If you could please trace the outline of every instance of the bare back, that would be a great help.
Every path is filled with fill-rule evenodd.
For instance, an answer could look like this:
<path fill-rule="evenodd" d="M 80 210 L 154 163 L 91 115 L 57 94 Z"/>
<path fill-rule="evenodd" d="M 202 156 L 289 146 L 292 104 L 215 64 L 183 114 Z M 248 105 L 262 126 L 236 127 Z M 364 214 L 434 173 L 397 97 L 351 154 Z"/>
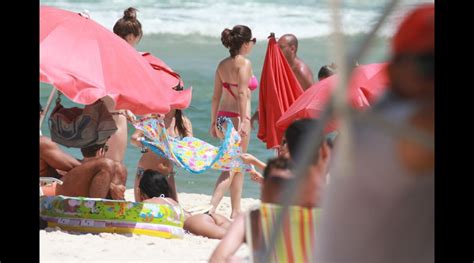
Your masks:
<path fill-rule="evenodd" d="M 311 70 L 301 59 L 297 58 L 295 58 L 295 60 L 292 66 L 292 70 L 294 73 L 300 85 L 303 90 L 307 90 L 314 82 L 313 74 Z"/>
<path fill-rule="evenodd" d="M 228 83 L 237 84 L 239 83 L 239 71 L 244 63 L 250 63 L 246 58 L 238 57 L 234 59 L 229 57 L 221 61 L 217 69 L 217 73 L 221 81 L 221 86 L 224 82 Z M 220 106 L 220 110 L 223 111 L 235 112 L 238 113 L 239 111 L 238 101 L 228 92 L 223 92 L 221 101 Z M 230 86 L 229 88 L 234 94 L 238 94 L 238 87 Z M 247 105 L 249 113 L 250 111 L 250 99 Z M 248 93 L 247 97 L 250 97 L 250 90 L 247 89 Z M 251 76 L 253 73 L 251 70 Z"/>

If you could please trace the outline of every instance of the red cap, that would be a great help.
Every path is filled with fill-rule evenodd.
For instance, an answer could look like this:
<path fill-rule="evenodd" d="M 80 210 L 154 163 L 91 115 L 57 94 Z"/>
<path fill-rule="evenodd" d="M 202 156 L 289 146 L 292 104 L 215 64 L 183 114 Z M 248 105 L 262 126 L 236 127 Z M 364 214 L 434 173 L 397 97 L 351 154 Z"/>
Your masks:
<path fill-rule="evenodd" d="M 395 56 L 402 53 L 409 53 L 413 54 L 420 53 L 426 53 L 434 50 L 434 4 L 424 4 L 417 7 L 406 16 L 401 24 L 392 40 L 392 51 Z"/>

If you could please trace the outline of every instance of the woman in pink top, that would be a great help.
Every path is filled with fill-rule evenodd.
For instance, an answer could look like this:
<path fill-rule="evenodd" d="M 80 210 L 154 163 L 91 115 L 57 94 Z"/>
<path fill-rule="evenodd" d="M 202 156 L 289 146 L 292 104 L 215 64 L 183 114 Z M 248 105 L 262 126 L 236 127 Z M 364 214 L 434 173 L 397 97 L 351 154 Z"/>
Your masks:
<path fill-rule="evenodd" d="M 251 51 L 256 42 L 256 38 L 252 38 L 251 28 L 243 25 L 235 25 L 232 30 L 225 28 L 221 35 L 221 40 L 224 46 L 229 49 L 230 56 L 222 60 L 219 64 L 215 74 L 214 93 L 212 98 L 211 121 L 209 132 L 214 137 L 223 138 L 223 128 L 225 128 L 225 118 L 230 118 L 242 138 L 241 147 L 244 154 L 247 150 L 250 133 L 251 91 L 257 88 L 258 82 L 253 74 L 251 62 L 246 57 Z M 234 218 L 240 211 L 240 201 L 243 184 L 243 173 L 235 173 L 223 172 L 217 180 L 214 192 L 211 201 L 214 209 L 210 212 L 214 212 L 226 191 L 230 186 L 232 211 L 231 218 Z"/>

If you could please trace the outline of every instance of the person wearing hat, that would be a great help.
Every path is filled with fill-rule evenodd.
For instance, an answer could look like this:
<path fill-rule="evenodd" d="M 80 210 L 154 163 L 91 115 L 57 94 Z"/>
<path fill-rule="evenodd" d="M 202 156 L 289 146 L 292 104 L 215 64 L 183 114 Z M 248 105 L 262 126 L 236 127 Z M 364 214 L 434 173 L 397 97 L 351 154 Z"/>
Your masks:
<path fill-rule="evenodd" d="M 334 167 L 330 168 L 331 180 L 322 196 L 322 210 L 319 231 L 316 235 L 315 262 L 434 262 L 434 148 L 422 144 L 407 136 L 389 132 L 378 125 L 358 119 L 351 121 L 353 144 L 350 174 L 344 174 L 337 166 L 345 161 L 337 146 L 334 152 L 333 159 Z M 430 142 L 434 140 L 434 4 L 423 4 L 415 8 L 404 18 L 392 40 L 391 57 L 388 70 L 391 86 L 378 104 L 374 105 L 372 111 L 396 127 L 407 126 L 416 129 Z"/>
<path fill-rule="evenodd" d="M 123 173 L 123 165 L 110 159 L 105 157 L 108 147 L 105 141 L 98 141 L 92 145 L 80 149 L 84 157 L 81 162 L 60 149 L 59 145 L 46 136 L 40 135 L 40 165 L 39 173 L 40 177 L 53 177 L 62 180 L 63 185 L 55 183 L 41 187 L 44 195 L 59 195 L 83 197 L 104 198 L 124 200 L 125 187 L 118 182 L 116 174 Z M 40 103 L 40 116 L 44 112 Z"/>

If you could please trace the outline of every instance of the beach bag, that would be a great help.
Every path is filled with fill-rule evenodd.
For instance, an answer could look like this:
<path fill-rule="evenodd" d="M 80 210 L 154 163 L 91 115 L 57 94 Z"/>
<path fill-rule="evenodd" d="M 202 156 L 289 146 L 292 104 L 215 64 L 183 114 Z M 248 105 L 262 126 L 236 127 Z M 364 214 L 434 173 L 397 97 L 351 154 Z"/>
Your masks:
<path fill-rule="evenodd" d="M 59 95 L 55 107 L 52 112 L 49 119 L 49 124 L 52 141 L 67 147 L 83 148 L 98 144 L 104 144 L 110 136 L 116 132 L 117 128 L 114 119 L 101 99 L 90 105 L 86 105 L 84 109 L 76 107 L 70 108 L 66 108 L 61 104 Z"/>

